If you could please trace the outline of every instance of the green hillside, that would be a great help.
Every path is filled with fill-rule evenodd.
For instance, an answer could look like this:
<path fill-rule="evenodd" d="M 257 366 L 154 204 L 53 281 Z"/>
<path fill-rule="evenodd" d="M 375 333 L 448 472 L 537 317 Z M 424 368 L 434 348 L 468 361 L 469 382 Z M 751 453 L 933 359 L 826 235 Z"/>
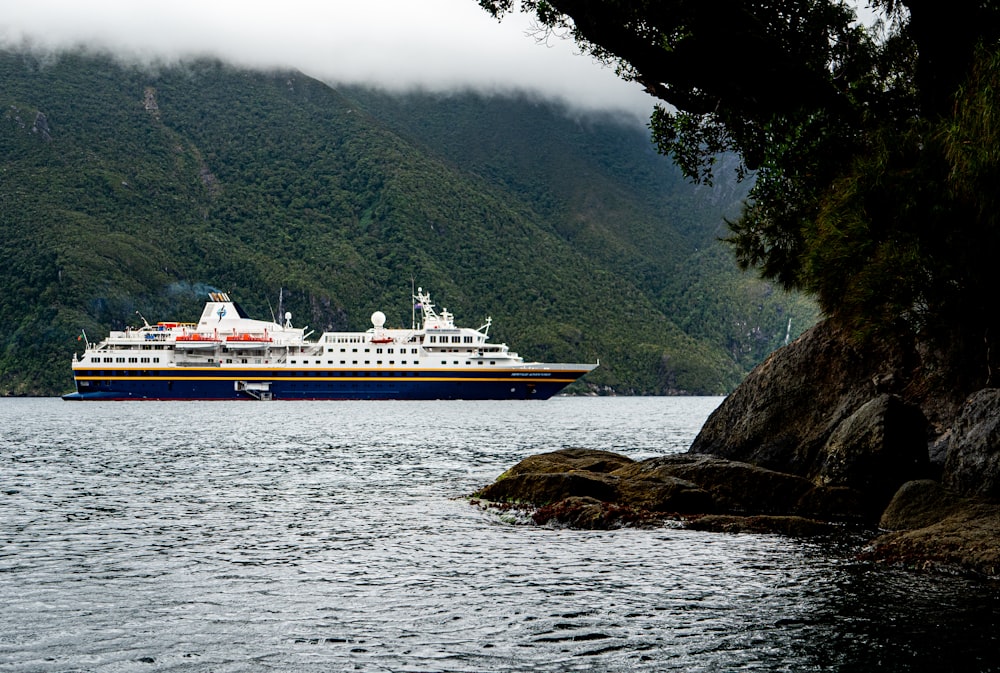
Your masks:
<path fill-rule="evenodd" d="M 808 327 L 818 317 L 811 301 L 774 291 L 773 287 L 739 271 L 729 250 L 717 240 L 729 235 L 723 218 L 737 214 L 750 185 L 728 181 L 711 188 L 694 186 L 683 178 L 670 161 L 654 152 L 646 128 L 604 115 L 584 115 L 526 97 L 501 97 L 470 94 L 432 95 L 417 93 L 393 95 L 353 87 L 345 92 L 404 135 L 455 166 L 503 186 L 535 211 L 538 223 L 641 290 L 665 316 L 691 336 L 722 346 L 744 371 L 750 369 L 773 350 Z M 724 177 L 733 174 L 723 168 L 717 172 Z"/>
<path fill-rule="evenodd" d="M 574 119 L 556 108 L 527 100 L 475 97 L 393 96 L 355 89 L 338 91 L 296 72 L 246 72 L 213 61 L 143 70 L 94 55 L 34 56 L 0 52 L 0 325 L 0 394 L 58 394 L 71 388 L 68 366 L 82 328 L 91 339 L 140 320 L 194 319 L 209 287 L 227 291 L 254 314 L 267 317 L 282 291 L 285 308 L 313 329 L 366 329 L 371 311 L 382 309 L 393 324 L 408 324 L 411 278 L 467 324 L 494 317 L 494 334 L 529 359 L 602 362 L 575 390 L 629 393 L 720 393 L 730 390 L 753 362 L 784 339 L 789 316 L 796 334 L 814 317 L 811 306 L 737 274 L 718 242 L 722 214 L 735 210 L 738 192 L 696 190 L 679 180 L 667 161 L 653 154 L 642 130 L 605 119 Z"/>

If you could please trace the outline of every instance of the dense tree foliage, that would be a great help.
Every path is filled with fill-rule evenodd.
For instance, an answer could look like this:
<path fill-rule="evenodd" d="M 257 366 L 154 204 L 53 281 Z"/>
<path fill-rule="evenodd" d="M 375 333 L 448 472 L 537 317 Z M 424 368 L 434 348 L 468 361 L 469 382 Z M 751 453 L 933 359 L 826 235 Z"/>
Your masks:
<path fill-rule="evenodd" d="M 479 3 L 497 16 L 519 8 L 535 13 L 543 30 L 568 32 L 593 55 L 617 64 L 621 76 L 637 81 L 667 104 L 654 111 L 650 122 L 655 140 L 693 180 L 712 180 L 715 156 L 730 150 L 743 158 L 740 172 L 754 171 L 755 183 L 743 215 L 733 222 L 730 238 L 740 263 L 786 285 L 814 292 L 826 313 L 854 327 L 858 335 L 894 340 L 900 347 L 921 343 L 932 361 L 964 389 L 990 383 L 999 352 L 1000 316 L 993 308 L 994 262 L 1000 243 L 995 200 L 1000 167 L 1000 130 L 995 93 L 1000 85 L 1000 3 L 963 0 L 945 4 L 916 0 L 871 0 L 880 20 L 872 27 L 858 24 L 852 6 L 837 0 L 629 0 L 483 0 Z"/>
<path fill-rule="evenodd" d="M 475 323 L 492 314 L 495 338 L 509 342 L 527 359 L 602 362 L 579 386 L 623 393 L 719 393 L 729 391 L 752 364 L 783 341 L 790 317 L 799 332 L 812 317 L 809 303 L 745 280 L 708 250 L 724 213 L 737 211 L 738 193 L 729 188 L 691 190 L 668 160 L 655 154 L 643 129 L 604 119 L 571 119 L 561 110 L 532 101 L 463 95 L 444 100 L 424 95 L 401 98 L 364 90 L 339 91 L 295 72 L 248 72 L 211 61 L 156 68 L 132 68 L 102 56 L 0 53 L 0 325 L 0 394 L 55 394 L 71 387 L 69 364 L 82 328 L 92 340 L 145 316 L 150 320 L 196 319 L 208 289 L 229 290 L 254 316 L 267 317 L 281 295 L 297 324 L 315 329 L 367 329 L 372 310 L 384 310 L 393 324 L 408 324 L 410 280 L 415 279 L 464 322 Z M 711 274 L 690 262 L 695 255 L 717 259 Z"/>

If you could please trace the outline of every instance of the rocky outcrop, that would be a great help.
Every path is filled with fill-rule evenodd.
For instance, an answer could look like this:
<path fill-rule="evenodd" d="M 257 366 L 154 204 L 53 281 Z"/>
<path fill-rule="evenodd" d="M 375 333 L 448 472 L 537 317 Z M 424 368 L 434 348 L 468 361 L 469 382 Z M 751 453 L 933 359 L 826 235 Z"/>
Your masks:
<path fill-rule="evenodd" d="M 814 459 L 809 475 L 813 482 L 822 486 L 841 486 L 855 489 L 863 495 L 866 509 L 873 514 L 880 513 L 903 483 L 930 475 L 926 420 L 919 409 L 902 401 L 898 396 L 883 394 L 864 404 L 835 427 Z"/>
<path fill-rule="evenodd" d="M 609 452 L 574 449 L 528 457 L 476 496 L 482 499 L 520 503 L 536 508 L 536 521 L 590 528 L 651 524 L 672 515 L 704 530 L 778 532 L 805 536 L 825 529 L 823 522 L 859 522 L 889 530 L 870 545 L 869 558 L 955 567 L 995 576 L 1000 562 L 1000 389 L 980 389 L 962 403 L 953 390 L 939 390 L 912 360 L 896 354 L 855 349 L 846 335 L 829 323 L 822 323 L 764 361 L 710 417 L 687 454 L 636 461 Z"/>
<path fill-rule="evenodd" d="M 818 487 L 806 479 L 738 462 L 706 456 L 678 455 L 635 461 L 611 452 L 577 449 L 566 449 L 527 458 L 473 495 L 477 502 L 517 504 L 537 509 L 533 518 L 538 523 L 554 523 L 590 529 L 656 523 L 667 517 L 701 516 L 708 513 L 755 518 L 757 528 L 773 522 L 776 533 L 789 530 L 786 514 L 791 513 L 801 519 L 816 517 L 826 520 L 862 520 L 863 514 L 857 494 L 845 497 L 845 489 Z"/>
<path fill-rule="evenodd" d="M 906 483 L 897 492 L 880 519 L 879 527 L 890 531 L 918 529 L 933 525 L 955 512 L 960 506 L 962 500 L 943 488 L 939 482 L 934 480 L 919 480 Z"/>
<path fill-rule="evenodd" d="M 975 392 L 962 404 L 955 389 L 936 385 L 931 375 L 921 371 L 917 358 L 876 351 L 862 353 L 854 349 L 849 338 L 830 323 L 822 323 L 804 335 L 795 344 L 778 351 L 752 373 L 709 419 L 691 448 L 692 453 L 709 453 L 803 476 L 819 487 L 846 488 L 850 494 L 861 494 L 861 507 L 869 519 L 892 531 L 873 542 L 872 558 L 943 564 L 995 575 L 1000 538 L 996 536 L 1000 494 L 1000 390 L 988 389 Z"/>
<path fill-rule="evenodd" d="M 880 526 L 891 531 L 876 538 L 862 556 L 877 561 L 899 563 L 921 569 L 940 567 L 970 571 L 984 576 L 995 577 L 1000 573 L 1000 507 L 996 502 L 975 498 L 963 498 L 947 490 L 932 479 L 906 483 L 897 493 L 881 519 Z"/>
<path fill-rule="evenodd" d="M 944 466 L 943 478 L 944 484 L 960 495 L 985 497 L 1000 499 L 1000 389 L 983 389 L 973 394 L 964 404 L 952 429 Z"/>
<path fill-rule="evenodd" d="M 44 141 L 48 142 L 52 140 L 51 132 L 46 115 L 42 112 L 38 110 L 32 128 L 32 132 L 38 134 Z"/>
<path fill-rule="evenodd" d="M 830 323 L 824 321 L 807 332 L 794 342 L 774 353 L 750 373 L 744 381 L 709 418 L 690 449 L 692 453 L 707 454 L 757 465 L 778 471 L 805 476 L 814 472 L 818 454 L 833 432 L 841 423 L 882 392 L 889 392 L 895 380 L 893 358 L 882 354 L 867 354 L 852 347 L 845 335 Z"/>

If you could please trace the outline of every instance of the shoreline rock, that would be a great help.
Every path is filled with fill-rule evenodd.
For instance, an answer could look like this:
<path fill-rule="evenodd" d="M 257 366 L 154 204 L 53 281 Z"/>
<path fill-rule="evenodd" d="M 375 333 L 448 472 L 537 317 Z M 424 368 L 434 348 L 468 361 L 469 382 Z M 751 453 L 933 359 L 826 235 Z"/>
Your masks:
<path fill-rule="evenodd" d="M 736 527 L 735 518 L 746 518 L 746 529 L 763 530 L 770 525 L 774 532 L 787 533 L 794 529 L 805 530 L 807 520 L 811 528 L 832 523 L 866 523 L 859 495 L 843 488 L 818 487 L 803 478 L 733 461 L 708 456 L 676 455 L 634 461 L 617 453 L 585 449 L 564 449 L 528 457 L 471 496 L 476 504 L 487 507 L 518 506 L 533 510 L 533 521 L 589 529 L 605 529 L 626 526 L 662 525 L 668 518 L 689 525 L 702 518 L 702 530 L 715 520 L 729 531 Z M 706 519 L 705 515 L 718 515 L 727 519 Z"/>
<path fill-rule="evenodd" d="M 636 461 L 612 452 L 571 448 L 526 458 L 473 496 L 490 501 L 519 502 L 534 510 L 537 522 L 586 528 L 659 525 L 671 519 L 700 530 L 769 532 L 790 535 L 812 535 L 847 524 L 885 532 L 871 541 L 862 558 L 917 567 L 951 568 L 995 579 L 1000 571 L 1000 389 L 986 388 L 966 394 L 943 386 L 921 370 L 919 353 L 859 352 L 845 333 L 826 321 L 770 356 L 710 416 L 687 453 Z"/>

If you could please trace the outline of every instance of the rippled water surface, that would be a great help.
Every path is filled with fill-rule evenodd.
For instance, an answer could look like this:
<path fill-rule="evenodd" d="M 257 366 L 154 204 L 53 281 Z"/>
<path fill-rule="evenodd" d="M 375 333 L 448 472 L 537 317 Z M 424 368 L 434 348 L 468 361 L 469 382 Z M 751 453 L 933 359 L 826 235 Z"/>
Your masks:
<path fill-rule="evenodd" d="M 724 535 L 664 529 L 585 532 L 516 525 L 468 504 L 465 496 L 529 454 L 569 446 L 609 449 L 637 458 L 684 451 L 718 398 L 557 398 L 544 402 L 65 403 L 54 399 L 0 400 L 0 671 L 691 671 L 1000 670 L 1000 593 L 993 584 L 874 567 L 857 561 L 854 541 L 806 541 L 769 535 Z"/>

